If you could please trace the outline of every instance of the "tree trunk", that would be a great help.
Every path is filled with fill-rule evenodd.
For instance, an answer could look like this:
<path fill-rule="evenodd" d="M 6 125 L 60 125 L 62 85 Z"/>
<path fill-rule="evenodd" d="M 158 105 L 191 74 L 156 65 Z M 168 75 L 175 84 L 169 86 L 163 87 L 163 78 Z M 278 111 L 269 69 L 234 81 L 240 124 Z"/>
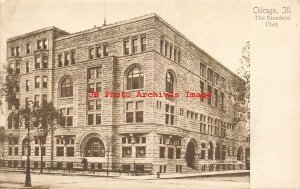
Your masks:
<path fill-rule="evenodd" d="M 42 141 L 40 141 L 40 147 L 41 151 L 40 149 L 41 156 L 41 160 L 40 163 L 41 161 L 40 169 L 40 173 L 43 173 L 43 152 L 42 154 L 43 146 L 44 146 Z"/>

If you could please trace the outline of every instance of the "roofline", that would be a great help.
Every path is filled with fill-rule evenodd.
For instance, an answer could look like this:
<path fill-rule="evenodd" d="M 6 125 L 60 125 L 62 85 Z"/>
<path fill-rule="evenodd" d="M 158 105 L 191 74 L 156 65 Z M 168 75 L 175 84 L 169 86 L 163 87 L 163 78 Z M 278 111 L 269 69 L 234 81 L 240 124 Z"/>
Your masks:
<path fill-rule="evenodd" d="M 20 35 L 7 39 L 6 43 L 7 41 L 7 43 L 10 42 L 11 42 L 18 39 L 30 36 L 31 35 L 37 34 L 43 32 L 51 30 L 56 30 L 63 33 L 67 35 L 70 34 L 70 33 L 58 28 L 54 26 L 49 26 L 51 27 L 48 27 L 40 29 L 24 34 Z"/>

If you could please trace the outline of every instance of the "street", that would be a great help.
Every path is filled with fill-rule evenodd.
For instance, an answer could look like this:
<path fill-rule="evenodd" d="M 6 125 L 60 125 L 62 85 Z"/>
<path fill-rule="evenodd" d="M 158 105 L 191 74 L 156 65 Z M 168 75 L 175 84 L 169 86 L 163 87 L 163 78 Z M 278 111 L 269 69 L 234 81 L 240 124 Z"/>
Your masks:
<path fill-rule="evenodd" d="M 158 179 L 146 180 L 141 177 L 135 177 L 127 178 L 117 177 L 113 178 L 109 177 L 78 176 L 46 175 L 32 174 L 32 184 L 33 188 L 55 189 L 59 188 L 68 189 L 68 188 L 73 189 L 81 188 L 114 189 L 122 188 L 139 189 L 144 188 L 149 189 L 153 188 L 158 189 L 182 189 L 186 188 L 191 189 L 197 188 L 216 189 L 222 188 L 227 189 L 233 189 L 235 188 L 240 189 L 245 188 L 249 188 L 249 175 L 237 176 L 224 176 L 202 177 L 185 178 L 177 179 Z M 24 173 L 8 172 L 0 172 L 0 188 L 22 188 L 24 185 L 25 175 Z"/>

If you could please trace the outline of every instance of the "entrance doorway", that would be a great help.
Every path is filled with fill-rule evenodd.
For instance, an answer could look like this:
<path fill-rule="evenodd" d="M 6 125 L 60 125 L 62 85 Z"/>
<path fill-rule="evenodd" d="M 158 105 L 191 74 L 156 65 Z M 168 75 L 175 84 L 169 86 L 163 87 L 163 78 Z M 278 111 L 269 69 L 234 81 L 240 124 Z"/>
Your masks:
<path fill-rule="evenodd" d="M 187 166 L 192 167 L 190 168 L 195 169 L 195 146 L 193 142 L 189 142 L 187 146 L 186 156 Z"/>

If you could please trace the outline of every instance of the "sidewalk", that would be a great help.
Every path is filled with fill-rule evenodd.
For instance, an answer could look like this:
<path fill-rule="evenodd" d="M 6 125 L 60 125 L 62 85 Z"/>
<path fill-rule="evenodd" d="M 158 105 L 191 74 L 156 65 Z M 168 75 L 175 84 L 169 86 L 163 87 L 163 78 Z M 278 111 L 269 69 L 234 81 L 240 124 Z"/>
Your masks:
<path fill-rule="evenodd" d="M 190 173 L 182 174 L 178 173 L 172 174 L 161 174 L 159 179 L 158 177 L 157 179 L 157 175 L 153 175 L 135 176 L 128 176 L 122 175 L 116 178 L 122 179 L 139 180 L 144 180 L 163 179 L 178 179 L 182 178 L 199 177 L 207 177 L 218 176 L 222 176 L 227 175 L 225 176 L 233 175 L 250 174 L 250 171 L 248 170 L 232 170 L 228 171 L 224 171 L 212 172 L 194 173 Z"/>

